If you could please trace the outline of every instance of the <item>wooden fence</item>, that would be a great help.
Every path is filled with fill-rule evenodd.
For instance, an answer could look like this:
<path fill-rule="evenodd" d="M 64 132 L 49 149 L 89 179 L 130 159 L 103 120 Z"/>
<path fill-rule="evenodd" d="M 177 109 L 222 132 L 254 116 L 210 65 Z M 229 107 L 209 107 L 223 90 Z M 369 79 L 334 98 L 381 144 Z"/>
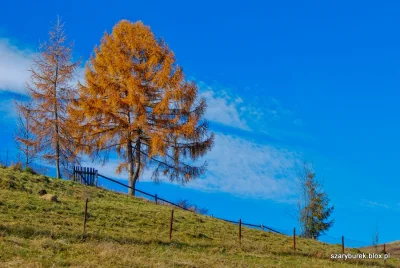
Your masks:
<path fill-rule="evenodd" d="M 73 169 L 73 181 L 76 181 L 86 185 L 93 186 L 97 186 L 98 171 L 93 168 L 83 167 L 78 166 L 74 166 Z"/>

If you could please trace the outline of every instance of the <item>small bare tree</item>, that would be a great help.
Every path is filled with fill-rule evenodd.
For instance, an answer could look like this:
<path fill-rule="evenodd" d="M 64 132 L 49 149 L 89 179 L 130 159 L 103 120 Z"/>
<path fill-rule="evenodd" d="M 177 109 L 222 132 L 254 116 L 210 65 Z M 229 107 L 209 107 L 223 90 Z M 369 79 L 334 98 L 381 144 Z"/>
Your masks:
<path fill-rule="evenodd" d="M 376 227 L 375 232 L 372 238 L 372 244 L 374 247 L 376 252 L 378 250 L 379 240 L 379 229 L 377 224 Z"/>
<path fill-rule="evenodd" d="M 17 112 L 17 124 L 16 129 L 14 135 L 14 139 L 16 143 L 17 148 L 19 151 L 18 157 L 19 161 L 23 162 L 26 168 L 30 166 L 33 162 L 37 155 L 38 143 L 37 139 L 32 130 L 32 104 L 33 106 L 31 99 L 26 102 L 19 102 L 15 101 L 16 108 Z"/>

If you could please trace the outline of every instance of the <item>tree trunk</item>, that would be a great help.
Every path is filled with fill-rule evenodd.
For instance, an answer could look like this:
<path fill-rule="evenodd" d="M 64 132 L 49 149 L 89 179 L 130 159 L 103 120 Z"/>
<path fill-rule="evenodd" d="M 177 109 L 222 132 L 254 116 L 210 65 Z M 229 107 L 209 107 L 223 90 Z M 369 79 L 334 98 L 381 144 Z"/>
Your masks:
<path fill-rule="evenodd" d="M 141 160 L 141 156 L 140 152 L 141 148 L 141 143 L 140 138 L 139 136 L 136 142 L 136 146 L 135 165 L 135 172 L 133 178 L 133 182 L 134 188 L 139 177 L 140 172 Z"/>
<path fill-rule="evenodd" d="M 61 178 L 60 171 L 60 152 L 59 135 L 58 117 L 57 105 L 57 101 L 55 104 L 55 117 L 56 125 L 55 123 L 56 137 L 56 153 L 55 157 L 56 163 L 56 178 Z"/>
<path fill-rule="evenodd" d="M 134 172 L 134 166 L 133 159 L 132 146 L 132 142 L 129 140 L 127 144 L 127 152 L 128 168 L 129 184 L 128 195 L 134 196 L 135 195 Z"/>
<path fill-rule="evenodd" d="M 60 153 L 59 134 L 59 130 L 58 113 L 58 109 L 57 92 L 58 72 L 58 57 L 57 55 L 57 60 L 55 77 L 54 88 L 54 104 L 55 124 L 55 128 L 56 134 L 55 132 L 56 138 L 56 153 L 55 157 L 56 163 L 56 178 L 61 178 L 60 171 Z"/>
<path fill-rule="evenodd" d="M 131 142 L 129 142 L 127 150 L 128 154 L 128 163 L 129 181 L 129 185 L 130 187 L 128 193 L 130 195 L 135 196 L 135 186 L 140 174 L 141 154 L 140 156 L 141 142 L 139 137 L 136 141 L 135 157 L 133 160 L 133 155 L 132 146 Z"/>
<path fill-rule="evenodd" d="M 59 145 L 57 141 L 56 150 L 56 178 L 59 178 L 57 179 L 61 178 L 60 171 L 59 155 Z"/>
<path fill-rule="evenodd" d="M 25 138 L 27 142 L 29 139 L 29 121 L 28 117 L 29 115 L 29 111 L 26 116 L 26 133 Z M 25 168 L 28 168 L 29 160 L 29 147 L 27 143 L 26 147 L 25 164 Z"/>

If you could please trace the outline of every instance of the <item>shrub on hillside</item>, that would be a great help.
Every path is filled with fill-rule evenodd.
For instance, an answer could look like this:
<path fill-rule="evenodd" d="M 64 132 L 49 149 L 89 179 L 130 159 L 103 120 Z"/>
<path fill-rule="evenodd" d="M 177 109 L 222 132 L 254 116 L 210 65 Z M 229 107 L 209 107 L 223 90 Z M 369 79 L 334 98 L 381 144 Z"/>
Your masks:
<path fill-rule="evenodd" d="M 191 204 L 188 200 L 179 200 L 177 203 L 180 207 L 200 214 L 207 215 L 208 213 L 208 209 L 204 208 L 201 208 L 196 205 Z"/>
<path fill-rule="evenodd" d="M 16 171 L 23 171 L 23 167 L 21 162 L 15 162 L 17 163 L 13 163 L 10 167 L 11 170 Z"/>
<path fill-rule="evenodd" d="M 32 169 L 34 168 L 32 168 L 28 166 L 29 167 L 26 167 L 24 171 L 33 175 L 38 175 L 38 173 L 37 172 Z"/>

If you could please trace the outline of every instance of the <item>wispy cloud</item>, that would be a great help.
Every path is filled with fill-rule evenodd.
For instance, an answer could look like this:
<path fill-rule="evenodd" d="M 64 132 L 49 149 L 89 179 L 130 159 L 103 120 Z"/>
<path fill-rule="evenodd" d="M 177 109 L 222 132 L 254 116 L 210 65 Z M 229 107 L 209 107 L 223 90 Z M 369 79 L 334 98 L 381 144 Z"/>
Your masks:
<path fill-rule="evenodd" d="M 207 102 L 207 110 L 205 116 L 210 122 L 215 123 L 250 132 L 266 133 L 272 137 L 279 139 L 286 137 L 291 137 L 290 133 L 294 131 L 298 132 L 301 127 L 304 123 L 302 119 L 297 117 L 294 106 L 290 108 L 286 107 L 277 99 L 271 96 L 255 96 L 250 94 L 246 94 L 233 88 L 225 87 L 217 83 L 208 84 L 203 81 L 196 81 L 200 89 L 200 97 L 204 97 Z M 247 87 L 243 92 L 252 92 Z"/>
<path fill-rule="evenodd" d="M 187 186 L 206 191 L 214 191 L 230 193 L 238 196 L 269 199 L 285 202 L 290 202 L 295 194 L 293 190 L 295 185 L 294 170 L 299 158 L 299 153 L 275 145 L 259 143 L 235 136 L 227 130 L 223 133 L 216 133 L 215 147 L 202 159 L 208 162 L 208 171 L 203 178 L 194 181 Z M 205 117 L 212 122 L 245 131 L 249 133 L 260 132 L 265 125 L 281 120 L 286 120 L 292 124 L 302 124 L 301 119 L 291 118 L 293 111 L 284 108 L 278 100 L 272 97 L 256 97 L 251 99 L 247 96 L 238 95 L 230 89 L 219 85 L 211 86 L 199 80 L 200 96 L 207 100 L 208 107 Z M 6 39 L 0 39 L 0 89 L 22 94 L 25 92 L 25 84 L 29 77 L 29 70 L 35 53 L 27 50 L 22 50 L 12 44 Z M 127 178 L 126 174 L 115 175 L 115 170 L 119 163 L 115 156 L 104 166 L 87 162 L 86 164 L 96 167 L 102 174 L 112 177 Z M 77 71 L 77 77 L 75 82 L 83 80 L 83 67 Z M 144 181 L 150 178 L 151 170 L 146 170 L 142 177 Z M 2 110 L 9 112 L 13 109 L 4 105 Z"/>
<path fill-rule="evenodd" d="M 296 194 L 293 189 L 295 189 L 295 170 L 300 158 L 300 154 L 291 150 L 270 145 L 257 143 L 231 136 L 217 133 L 214 148 L 205 158 L 208 163 L 208 172 L 204 179 L 200 179 L 193 182 L 188 186 L 205 190 L 231 193 L 238 196 L 271 199 L 278 201 L 291 201 L 291 198 Z"/>
<path fill-rule="evenodd" d="M 268 199 L 280 202 L 293 202 L 296 192 L 295 169 L 301 158 L 300 154 L 291 150 L 270 145 L 260 144 L 223 134 L 217 132 L 214 149 L 206 155 L 203 160 L 207 161 L 208 165 L 208 170 L 204 177 L 193 181 L 185 186 L 205 191 L 222 192 L 229 193 L 237 196 L 246 197 Z M 112 159 L 104 166 L 94 164 L 103 175 L 125 179 L 127 178 L 126 172 L 117 176 L 114 171 L 118 165 L 118 159 Z M 151 174 L 151 170 L 146 170 L 142 177 L 141 181 L 149 181 Z"/>
<path fill-rule="evenodd" d="M 37 53 L 31 50 L 23 49 L 12 44 L 10 40 L 4 38 L 0 40 L 0 91 L 7 91 L 16 93 L 21 94 L 26 94 L 26 84 L 29 80 L 30 76 L 29 68 L 30 69 L 33 63 L 33 59 L 37 56 Z M 79 67 L 76 71 L 75 76 L 71 84 L 76 85 L 78 81 L 83 81 L 84 71 L 84 67 Z"/>
<path fill-rule="evenodd" d="M 35 55 L 35 53 L 29 50 L 21 49 L 11 44 L 10 40 L 6 39 L 0 39 L 0 90 L 5 90 L 17 93 L 24 94 L 25 90 L 26 81 L 28 81 L 30 75 L 28 71 L 32 63 L 32 60 Z"/>
<path fill-rule="evenodd" d="M 395 210 L 400 210 L 399 203 L 397 206 L 393 206 L 385 203 L 376 202 L 371 200 L 362 199 L 360 202 L 360 205 L 367 207 L 374 208 L 381 208 Z"/>
<path fill-rule="evenodd" d="M 244 130 L 251 130 L 247 123 L 241 116 L 242 111 L 241 109 L 243 101 L 240 97 L 233 97 L 229 95 L 226 91 L 222 90 L 216 90 L 202 82 L 199 83 L 201 91 L 200 96 L 206 99 L 207 103 L 207 108 L 205 116 L 210 121 L 237 128 Z"/>
<path fill-rule="evenodd" d="M 215 146 L 202 160 L 207 161 L 208 169 L 203 178 L 190 182 L 187 187 L 208 191 L 223 192 L 243 197 L 259 198 L 268 199 L 280 202 L 292 202 L 297 194 L 295 169 L 300 162 L 301 154 L 289 149 L 270 144 L 259 143 L 235 136 L 229 132 L 216 132 Z M 271 97 L 266 100 L 269 104 L 260 109 L 255 105 L 246 103 L 242 98 L 219 86 L 212 87 L 203 82 L 198 82 L 200 87 L 200 95 L 207 99 L 208 108 L 205 116 L 210 121 L 235 128 L 252 132 L 249 122 L 260 120 L 278 120 L 290 114 L 289 110 L 283 108 L 279 101 Z M 127 173 L 116 175 L 115 170 L 118 165 L 118 159 L 110 159 L 109 163 L 104 166 L 96 166 L 105 175 L 126 179 Z M 151 176 L 151 170 L 145 170 L 142 177 L 142 181 L 148 181 Z"/>
<path fill-rule="evenodd" d="M 259 107 L 260 106 L 263 108 L 259 110 L 261 110 L 265 120 L 270 122 L 278 120 L 285 119 L 293 115 L 293 111 L 287 108 L 285 108 L 279 100 L 271 96 L 264 96 L 262 100 L 258 99 L 255 100 L 255 101 Z"/>

